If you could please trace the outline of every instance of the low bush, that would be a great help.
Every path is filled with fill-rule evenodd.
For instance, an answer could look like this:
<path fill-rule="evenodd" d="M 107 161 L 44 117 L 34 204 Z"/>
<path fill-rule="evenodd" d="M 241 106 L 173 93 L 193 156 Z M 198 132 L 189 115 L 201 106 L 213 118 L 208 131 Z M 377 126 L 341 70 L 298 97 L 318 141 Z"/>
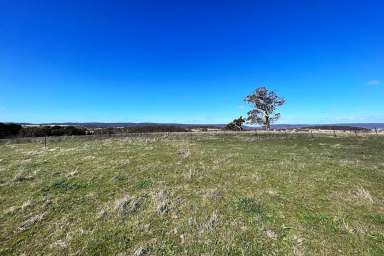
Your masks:
<path fill-rule="evenodd" d="M 17 136 L 22 128 L 22 126 L 17 124 L 11 123 L 0 123 L 0 138 L 4 138 L 13 137 Z"/>

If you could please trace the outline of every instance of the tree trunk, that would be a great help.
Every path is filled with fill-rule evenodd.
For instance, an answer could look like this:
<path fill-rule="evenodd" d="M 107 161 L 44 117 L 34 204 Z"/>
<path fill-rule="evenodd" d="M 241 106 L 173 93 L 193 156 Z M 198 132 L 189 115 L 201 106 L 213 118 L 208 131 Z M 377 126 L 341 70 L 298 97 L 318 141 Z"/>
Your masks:
<path fill-rule="evenodd" d="M 265 116 L 265 127 L 268 132 L 270 129 L 270 121 L 269 116 Z"/>

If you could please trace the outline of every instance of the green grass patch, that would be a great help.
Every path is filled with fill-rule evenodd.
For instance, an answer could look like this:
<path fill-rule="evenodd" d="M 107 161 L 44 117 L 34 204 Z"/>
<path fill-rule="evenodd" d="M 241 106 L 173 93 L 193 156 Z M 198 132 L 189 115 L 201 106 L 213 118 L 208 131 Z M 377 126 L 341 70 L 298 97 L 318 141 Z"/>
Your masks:
<path fill-rule="evenodd" d="M 234 203 L 236 209 L 245 213 L 252 214 L 261 214 L 263 211 L 262 205 L 256 200 L 253 198 L 246 197 L 242 197 L 242 198 L 237 199 Z"/>
<path fill-rule="evenodd" d="M 384 137 L 376 136 L 361 137 L 357 136 L 328 137 L 317 134 L 313 137 L 297 135 L 259 135 L 241 133 L 222 135 L 203 135 L 145 136 L 134 138 L 113 138 L 94 140 L 83 138 L 73 138 L 49 142 L 48 147 L 36 143 L 0 145 L 0 255 L 117 255 L 215 255 L 384 255 L 384 153 Z"/>

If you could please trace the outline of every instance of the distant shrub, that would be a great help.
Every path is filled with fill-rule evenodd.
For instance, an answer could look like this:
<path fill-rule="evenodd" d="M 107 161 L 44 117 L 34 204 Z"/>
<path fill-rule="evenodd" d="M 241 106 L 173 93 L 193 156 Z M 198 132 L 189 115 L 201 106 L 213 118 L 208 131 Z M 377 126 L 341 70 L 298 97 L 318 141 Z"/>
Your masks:
<path fill-rule="evenodd" d="M 131 127 L 127 128 L 127 131 L 133 133 L 137 133 L 156 132 L 186 132 L 190 130 L 176 126 L 166 125 L 149 125 L 147 126 L 143 126 Z"/>
<path fill-rule="evenodd" d="M 87 129 L 78 127 L 70 126 L 39 126 L 35 127 L 24 127 L 20 130 L 19 135 L 22 137 L 35 137 L 54 136 L 63 136 L 82 135 L 86 135 L 86 130 Z"/>
<path fill-rule="evenodd" d="M 13 137 L 17 136 L 22 128 L 22 126 L 17 124 L 11 123 L 0 123 L 0 138 L 4 138 Z"/>
<path fill-rule="evenodd" d="M 352 131 L 370 131 L 370 129 L 359 127 L 349 126 L 325 125 L 320 125 L 318 126 L 310 126 L 301 128 L 303 131 L 304 129 L 307 130 L 313 129 L 318 130 L 335 130 Z"/>
<path fill-rule="evenodd" d="M 246 121 L 241 115 L 239 118 L 235 119 L 230 123 L 226 125 L 225 130 L 240 131 L 244 130 L 243 129 L 242 125 L 244 125 L 242 124 Z"/>
<path fill-rule="evenodd" d="M 141 126 L 137 126 L 124 128 L 103 128 L 95 129 L 94 132 L 95 135 L 111 135 L 115 134 L 134 133 L 142 133 L 163 132 L 186 132 L 191 131 L 188 129 L 171 125 L 145 125 Z"/>
<path fill-rule="evenodd" d="M 80 135 L 84 135 L 86 134 L 86 130 L 85 129 L 72 126 L 53 126 L 50 130 L 50 136 L 62 136 L 67 135 L 65 136 Z"/>
<path fill-rule="evenodd" d="M 115 128 L 101 128 L 94 130 L 94 134 L 97 135 L 107 135 L 120 134 L 124 132 L 124 130 L 123 129 Z"/>
<path fill-rule="evenodd" d="M 49 127 L 45 126 L 41 127 L 23 127 L 20 131 L 19 135 L 22 137 L 38 137 L 49 136 Z"/>

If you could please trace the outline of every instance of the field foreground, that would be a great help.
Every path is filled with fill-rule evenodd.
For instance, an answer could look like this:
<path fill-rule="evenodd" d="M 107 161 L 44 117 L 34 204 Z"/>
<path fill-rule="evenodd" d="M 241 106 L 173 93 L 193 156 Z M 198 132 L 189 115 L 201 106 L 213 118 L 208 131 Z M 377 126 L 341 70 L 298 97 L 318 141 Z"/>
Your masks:
<path fill-rule="evenodd" d="M 91 140 L 79 138 L 49 143 L 47 148 L 37 143 L 0 145 L 0 255 L 261 255 L 384 255 L 384 136 L 341 137 L 275 136 L 239 135 L 215 135 L 160 137 L 122 138 Z"/>

